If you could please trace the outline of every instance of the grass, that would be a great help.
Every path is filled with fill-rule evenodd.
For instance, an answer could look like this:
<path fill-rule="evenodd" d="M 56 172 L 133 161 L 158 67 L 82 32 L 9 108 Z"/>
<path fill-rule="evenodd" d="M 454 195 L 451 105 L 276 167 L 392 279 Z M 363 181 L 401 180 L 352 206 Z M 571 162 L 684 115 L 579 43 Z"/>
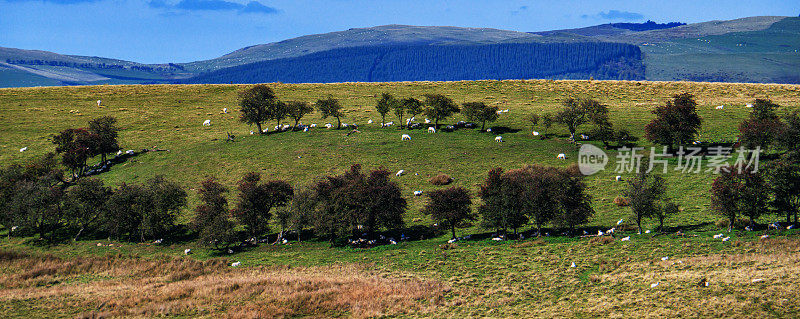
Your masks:
<path fill-rule="evenodd" d="M 3 286 L 3 316 L 73 316 L 105 311 L 122 316 L 220 316 L 227 313 L 251 316 L 247 303 L 269 303 L 269 315 L 459 317 L 579 317 L 730 316 L 769 317 L 792 316 L 799 304 L 791 293 L 798 290 L 798 237 L 795 231 L 772 232 L 768 240 L 760 241 L 761 232 L 731 234 L 731 242 L 712 239 L 717 218 L 708 208 L 708 191 L 714 175 L 667 173 L 668 193 L 684 210 L 666 223 L 670 227 L 681 226 L 688 236 L 632 234 L 631 242 L 590 243 L 587 238 L 547 237 L 511 244 L 483 239 L 459 242 L 448 250 L 439 247 L 447 237 L 426 238 L 373 249 L 329 248 L 325 241 L 256 246 L 223 257 L 189 243 L 174 243 L 163 246 L 90 240 L 48 247 L 35 245 L 30 238 L 1 239 L 0 250 L 28 253 L 27 262 L 1 260 L 0 269 L 4 282 L 23 286 Z M 406 175 L 396 178 L 411 206 L 405 220 L 410 224 L 431 226 L 432 222 L 419 213 L 425 198 L 411 196 L 413 191 L 438 189 L 428 179 L 442 173 L 454 178 L 453 184 L 476 191 L 489 169 L 499 166 L 510 170 L 531 163 L 566 165 L 574 161 L 577 149 L 560 137 L 544 140 L 532 137 L 523 115 L 555 111 L 566 96 L 593 97 L 609 105 L 613 122 L 641 137 L 643 125 L 651 119 L 650 109 L 667 101 L 672 94 L 687 92 L 696 95 L 704 122 L 700 140 L 735 139 L 737 123 L 748 114 L 744 105 L 756 98 L 771 98 L 788 112 L 800 105 L 800 85 L 722 84 L 673 82 L 541 81 L 496 81 L 271 85 L 281 99 L 311 101 L 331 95 L 341 100 L 346 110 L 345 122 L 361 124 L 360 132 L 346 137 L 347 131 L 321 129 L 263 136 L 249 135 L 250 128 L 237 121 L 236 95 L 245 85 L 113 86 L 0 89 L 0 161 L 22 163 L 54 149 L 48 138 L 61 129 L 84 126 L 92 117 L 111 115 L 119 118 L 124 149 L 163 148 L 170 151 L 143 154 L 99 176 L 110 184 L 141 181 L 158 172 L 192 190 L 205 175 L 214 175 L 230 187 L 247 171 L 259 171 L 270 178 L 285 178 L 299 188 L 323 174 L 337 174 L 356 162 L 368 169 L 383 166 L 391 170 L 406 169 Z M 494 126 L 520 130 L 502 134 L 504 143 L 494 143 L 494 135 L 470 130 L 431 134 L 412 130 L 412 142 L 400 142 L 400 130 L 366 125 L 367 119 L 379 120 L 373 105 L 381 92 L 417 97 L 432 92 L 447 94 L 457 102 L 484 101 L 508 110 Z M 281 281 L 253 283 L 253 275 L 306 279 L 342 278 L 341 296 L 352 296 L 344 286 L 364 287 L 376 296 L 358 304 L 341 301 L 316 302 L 293 308 L 285 299 L 234 293 L 214 296 L 205 287 L 226 287 L 228 279 L 250 285 L 247 291 L 277 289 Z M 625 185 L 614 180 L 615 172 L 607 171 L 585 178 L 597 213 L 588 226 L 608 228 L 621 218 L 629 220 L 630 209 L 613 204 Z M 115 272 L 102 267 L 17 280 L 24 271 L 46 267 L 52 257 L 57 265 L 119 256 L 129 262 Z M 163 273 L 139 276 L 140 263 L 166 267 L 195 260 L 206 262 L 203 274 L 174 283 Z M 123 307 L 97 309 L 98 303 L 86 303 L 90 297 L 136 303 L 133 312 L 117 312 Z M 182 285 L 206 292 L 202 295 L 182 296 L 175 290 Z M 152 298 L 129 294 L 125 287 L 145 287 Z M 376 272 L 380 278 L 416 278 L 409 287 L 404 280 L 370 281 Z M 329 122 L 315 114 L 302 122 L 322 124 Z M 226 131 L 238 135 L 234 143 L 223 142 Z M 474 227 L 457 231 L 461 235 L 486 231 Z M 753 273 L 765 280 L 754 284 L 744 277 Z M 701 289 L 693 284 L 706 277 L 711 286 Z M 398 291 L 411 291 L 409 300 L 395 296 Z M 208 306 L 197 312 L 189 311 L 197 302 Z M 557 153 L 567 153 L 569 161 L 557 161 Z M 190 257 L 181 256 L 186 247 L 197 252 Z M 181 216 L 184 222 L 194 214 L 188 208 Z M 242 268 L 226 267 L 231 261 L 241 261 Z M 196 204 L 196 195 L 191 191 L 190 208 Z M 313 293 L 330 297 L 322 287 Z M 552 132 L 563 136 L 566 132 L 559 127 Z M 200 126 L 208 118 L 213 126 Z M 222 107 L 233 112 L 222 115 Z M 105 107 L 95 106 L 99 98 Z M 68 291 L 76 286 L 86 290 Z"/>

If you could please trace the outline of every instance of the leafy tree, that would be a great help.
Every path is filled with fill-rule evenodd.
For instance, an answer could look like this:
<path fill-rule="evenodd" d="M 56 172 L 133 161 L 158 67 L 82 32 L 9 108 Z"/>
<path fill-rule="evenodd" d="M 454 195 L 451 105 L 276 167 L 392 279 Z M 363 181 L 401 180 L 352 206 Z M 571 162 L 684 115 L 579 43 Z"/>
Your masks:
<path fill-rule="evenodd" d="M 645 126 L 645 137 L 652 142 L 668 146 L 670 154 L 677 147 L 685 144 L 693 140 L 698 133 L 702 123 L 702 120 L 697 113 L 696 104 L 693 95 L 686 93 L 674 95 L 672 101 L 668 101 L 666 105 L 658 107 L 651 112 L 657 117 Z"/>
<path fill-rule="evenodd" d="M 65 209 L 67 218 L 69 222 L 78 231 L 72 240 L 77 241 L 82 233 L 87 230 L 95 229 L 100 227 L 107 210 L 107 201 L 113 193 L 111 188 L 104 186 L 103 180 L 91 178 L 78 180 L 75 185 L 67 189 L 65 200 Z"/>
<path fill-rule="evenodd" d="M 583 176 L 579 171 L 575 165 L 566 168 L 553 170 L 551 174 L 555 175 L 556 183 L 549 183 L 555 187 L 550 196 L 556 199 L 559 205 L 554 218 L 554 221 L 557 226 L 566 227 L 574 230 L 576 226 L 587 223 L 594 214 L 594 210 L 591 204 L 592 197 L 587 194 L 587 188 L 583 180 Z"/>
<path fill-rule="evenodd" d="M 679 213 L 679 207 L 676 203 L 668 202 L 661 207 L 660 207 L 654 211 L 654 217 L 659 221 L 659 225 L 658 230 L 660 231 L 664 231 L 664 223 L 666 219 Z"/>
<path fill-rule="evenodd" d="M 306 115 L 312 113 L 314 109 L 307 102 L 295 101 L 291 101 L 286 103 L 289 117 L 295 121 L 294 127 L 296 128 L 299 124 L 300 120 Z"/>
<path fill-rule="evenodd" d="M 541 118 L 540 117 L 539 115 L 535 113 L 531 113 L 524 117 L 525 122 L 526 122 L 531 125 L 531 129 L 534 130 L 539 123 Z"/>
<path fill-rule="evenodd" d="M 396 116 L 398 116 L 398 120 L 400 124 L 399 127 L 402 128 L 405 126 L 405 121 L 404 123 L 403 119 L 407 110 L 406 105 L 397 101 L 393 104 L 393 110 Z"/>
<path fill-rule="evenodd" d="M 785 214 L 787 223 L 791 221 L 791 217 L 794 216 L 794 222 L 798 223 L 798 212 L 800 209 L 800 163 L 795 159 L 788 155 L 784 155 L 779 159 L 772 162 L 767 166 L 767 176 L 773 199 L 770 204 L 776 212 L 781 212 Z"/>
<path fill-rule="evenodd" d="M 83 175 L 88 159 L 96 155 L 98 151 L 99 136 L 84 129 L 66 129 L 53 137 L 53 142 L 56 146 L 56 152 L 62 155 L 62 163 L 69 168 L 74 179 L 80 178 Z"/>
<path fill-rule="evenodd" d="M 649 165 L 649 158 L 644 158 L 641 162 L 638 170 L 636 176 L 627 182 L 627 187 L 623 192 L 624 196 L 630 200 L 630 204 L 637 226 L 639 234 L 643 231 L 641 226 L 642 219 L 655 216 L 660 209 L 659 203 L 666 191 L 665 181 L 661 175 L 652 174 L 647 169 Z"/>
<path fill-rule="evenodd" d="M 181 186 L 174 182 L 168 180 L 162 175 L 156 175 L 145 183 L 145 189 L 150 197 L 151 205 L 142 218 L 141 228 L 143 236 L 148 236 L 159 239 L 168 236 L 170 232 L 176 223 L 176 219 L 181 209 L 187 206 L 187 193 Z"/>
<path fill-rule="evenodd" d="M 331 97 L 326 98 L 328 99 L 321 99 L 317 100 L 315 104 L 317 108 L 321 114 L 323 119 L 330 117 L 335 117 L 337 120 L 337 129 L 341 129 L 341 119 L 344 115 L 342 111 L 342 107 L 338 100 Z"/>
<path fill-rule="evenodd" d="M 394 108 L 397 102 L 395 97 L 389 93 L 382 93 L 380 98 L 377 102 L 376 107 L 376 111 L 380 114 L 382 118 L 381 123 L 386 123 L 385 119 L 386 115 Z"/>
<path fill-rule="evenodd" d="M 296 193 L 289 207 L 290 214 L 289 221 L 292 226 L 298 234 L 298 241 L 302 240 L 302 231 L 306 228 L 313 224 L 313 218 L 315 214 L 316 206 L 316 201 L 314 192 L 310 188 Z"/>
<path fill-rule="evenodd" d="M 217 249 L 226 248 L 231 244 L 236 241 L 236 235 L 234 229 L 236 225 L 230 220 L 231 215 L 228 209 L 228 202 L 224 194 L 228 192 L 228 189 L 219 183 L 213 178 L 209 178 L 201 183 L 201 187 L 198 191 L 201 203 L 196 209 L 196 214 L 191 226 L 198 232 L 198 240 L 200 244 L 213 246 Z"/>
<path fill-rule="evenodd" d="M 404 225 L 403 216 L 407 208 L 407 202 L 402 196 L 402 191 L 398 184 L 390 180 L 391 173 L 385 169 L 378 169 L 370 172 L 364 181 L 363 186 L 359 185 L 358 187 L 362 193 L 360 197 L 364 204 L 365 219 L 361 221 L 366 227 L 366 229 L 373 237 L 375 231 L 380 228 L 384 228 L 390 230 L 399 229 Z"/>
<path fill-rule="evenodd" d="M 24 212 L 24 210 L 14 210 L 13 205 L 14 199 L 20 191 L 20 186 L 24 183 L 29 182 L 33 183 L 40 182 L 46 182 L 48 187 L 53 187 L 62 183 L 59 187 L 63 187 L 63 172 L 59 166 L 54 153 L 49 153 L 41 157 L 33 160 L 24 166 L 19 164 L 12 164 L 6 167 L 0 169 L 0 225 L 8 229 L 14 226 L 14 223 L 19 221 L 17 213 Z"/>
<path fill-rule="evenodd" d="M 402 103 L 408 111 L 409 115 L 413 118 L 420 114 L 424 113 L 424 109 L 422 101 L 411 97 L 401 99 L 400 103 Z"/>
<path fill-rule="evenodd" d="M 269 111 L 270 115 L 268 116 L 272 119 L 276 120 L 276 126 L 280 128 L 281 126 L 281 121 L 288 117 L 290 115 L 290 111 L 287 103 L 280 101 L 276 101 L 275 105 Z"/>
<path fill-rule="evenodd" d="M 727 172 L 723 172 L 713 181 L 711 191 L 712 195 L 711 204 L 714 210 L 729 220 L 729 231 L 731 230 L 739 213 L 749 217 L 751 225 L 760 216 L 766 212 L 768 195 L 765 191 L 767 188 L 761 173 L 744 170 L 731 169 Z"/>
<path fill-rule="evenodd" d="M 433 119 L 436 128 L 438 129 L 439 125 L 439 121 L 447 118 L 460 111 L 458 106 L 452 99 L 440 94 L 424 94 L 426 108 L 424 112 L 427 117 Z"/>
<path fill-rule="evenodd" d="M 800 160 L 800 113 L 795 111 L 783 117 L 785 125 L 782 126 L 783 128 L 777 138 L 777 143 L 780 148 L 789 153 L 796 160 Z"/>
<path fill-rule="evenodd" d="M 245 175 L 239 182 L 238 188 L 239 192 L 238 198 L 239 200 L 234 211 L 235 216 L 245 228 L 250 238 L 257 238 L 265 234 L 269 231 L 269 221 L 272 215 L 271 211 L 275 208 L 283 207 L 290 201 L 294 193 L 291 185 L 285 181 L 279 180 L 271 181 L 264 183 L 259 183 L 261 178 L 260 173 L 252 172 Z"/>
<path fill-rule="evenodd" d="M 515 234 L 520 227 L 528 223 L 528 217 L 525 211 L 521 209 L 519 202 L 515 196 L 519 194 L 520 189 L 509 180 L 508 176 L 504 176 L 502 168 L 496 168 L 489 171 L 486 181 L 480 186 L 479 195 L 483 202 L 478 211 L 482 218 L 482 226 L 486 228 L 493 228 L 500 231 L 505 234 L 508 228 L 513 229 Z"/>
<path fill-rule="evenodd" d="M 497 106 L 489 106 L 482 102 L 469 102 L 462 104 L 462 112 L 468 120 L 472 121 L 481 122 L 481 130 L 484 131 L 486 122 L 493 122 L 497 120 L 499 116 Z"/>
<path fill-rule="evenodd" d="M 137 234 L 140 241 L 144 241 L 144 230 L 142 226 L 143 219 L 152 208 L 152 198 L 146 188 L 139 185 L 123 183 L 117 188 L 109 198 L 107 202 L 107 213 L 104 219 L 104 230 L 108 233 L 111 238 L 120 239 L 124 237 L 131 241 Z"/>
<path fill-rule="evenodd" d="M 756 99 L 752 110 L 750 116 L 739 124 L 739 130 L 740 134 L 739 138 L 742 145 L 749 149 L 754 149 L 757 147 L 764 149 L 771 145 L 776 137 L 783 129 L 783 124 L 780 120 L 779 116 L 775 113 L 775 109 L 780 106 L 773 103 L 769 100 L 761 99 Z"/>
<path fill-rule="evenodd" d="M 465 221 L 471 221 L 475 220 L 476 216 L 472 211 L 471 206 L 472 203 L 471 196 L 468 190 L 462 187 L 452 187 L 445 189 L 436 190 L 428 194 L 429 199 L 422 211 L 424 214 L 429 215 L 440 224 L 451 229 L 452 237 L 456 239 L 455 228 Z"/>
<path fill-rule="evenodd" d="M 24 229 L 32 231 L 49 242 L 54 242 L 58 231 L 64 227 L 63 190 L 60 186 L 55 185 L 55 181 L 47 177 L 41 177 L 36 179 L 24 181 L 18 184 L 16 192 L 10 202 L 9 208 L 15 218 L 15 224 Z"/>
<path fill-rule="evenodd" d="M 589 122 L 600 123 L 605 123 L 608 119 L 608 107 L 592 99 L 583 99 L 577 100 L 573 98 L 567 98 L 563 103 L 564 108 L 555 114 L 553 121 L 559 123 L 567 127 L 570 133 L 570 139 L 574 140 L 575 134 L 579 126 Z"/>
<path fill-rule="evenodd" d="M 120 148 L 117 140 L 119 132 L 119 129 L 116 125 L 117 121 L 116 118 L 109 116 L 104 116 L 91 120 L 89 123 L 89 132 L 97 137 L 96 153 L 100 154 L 102 163 L 106 162 L 106 157 L 108 153 L 117 152 Z"/>
<path fill-rule="evenodd" d="M 543 136 L 546 137 L 548 132 L 548 131 L 556 121 L 555 116 L 552 114 L 546 114 L 542 117 L 541 121 L 544 128 L 544 132 Z"/>
<path fill-rule="evenodd" d="M 263 84 L 258 84 L 244 91 L 239 94 L 240 101 L 239 102 L 241 115 L 240 116 L 240 121 L 250 125 L 255 124 L 260 134 L 263 132 L 261 124 L 273 118 L 275 108 L 279 106 L 275 95 L 271 88 Z"/>

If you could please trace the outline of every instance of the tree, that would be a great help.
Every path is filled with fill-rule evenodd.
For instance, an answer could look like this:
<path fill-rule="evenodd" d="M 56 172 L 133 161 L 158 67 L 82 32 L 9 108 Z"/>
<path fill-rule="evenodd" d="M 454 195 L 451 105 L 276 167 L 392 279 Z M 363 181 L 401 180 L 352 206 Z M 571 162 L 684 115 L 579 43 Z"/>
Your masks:
<path fill-rule="evenodd" d="M 407 208 L 407 201 L 403 198 L 401 189 L 398 184 L 390 180 L 391 172 L 383 168 L 371 171 L 364 181 L 364 185 L 358 187 L 362 193 L 360 197 L 364 204 L 365 217 L 362 221 L 371 237 L 374 237 L 374 233 L 377 229 L 382 228 L 389 230 L 399 229 L 404 225 L 403 216 Z"/>
<path fill-rule="evenodd" d="M 780 106 L 773 103 L 769 100 L 761 99 L 756 99 L 752 110 L 748 119 L 746 119 L 739 124 L 739 139 L 742 146 L 752 150 L 758 147 L 764 149 L 769 147 L 780 132 L 784 129 L 779 117 L 774 110 Z"/>
<path fill-rule="evenodd" d="M 794 222 L 798 223 L 798 211 L 800 211 L 800 165 L 797 160 L 786 154 L 779 159 L 770 163 L 767 167 L 766 172 L 772 195 L 772 200 L 769 205 L 777 212 L 781 212 L 785 214 L 787 223 L 791 221 L 791 217 L 794 216 Z"/>
<path fill-rule="evenodd" d="M 484 131 L 486 122 L 493 122 L 497 120 L 499 116 L 497 106 L 489 106 L 482 102 L 469 102 L 462 104 L 462 112 L 468 120 L 472 121 L 481 122 L 481 130 Z"/>
<path fill-rule="evenodd" d="M 419 100 L 415 98 L 408 97 L 401 100 L 400 102 L 404 105 L 408 112 L 411 117 L 413 118 L 420 114 L 424 112 L 424 110 L 423 103 Z"/>
<path fill-rule="evenodd" d="M 311 113 L 315 110 L 306 102 L 295 101 L 291 101 L 286 103 L 289 117 L 295 121 L 294 127 L 297 128 L 301 119 L 306 115 Z"/>
<path fill-rule="evenodd" d="M 403 119 L 407 110 L 405 104 L 397 102 L 394 103 L 394 107 L 393 109 L 396 116 L 398 116 L 398 120 L 400 124 L 399 126 L 401 129 L 405 126 L 405 122 L 403 122 Z"/>
<path fill-rule="evenodd" d="M 540 117 L 539 115 L 535 113 L 532 113 L 525 116 L 524 120 L 529 124 L 531 125 L 531 129 L 534 130 L 539 123 L 540 121 Z"/>
<path fill-rule="evenodd" d="M 269 111 L 269 118 L 276 120 L 276 127 L 281 128 L 281 121 L 286 118 L 289 114 L 289 110 L 288 105 L 284 102 L 280 101 L 276 101 L 275 105 Z"/>
<path fill-rule="evenodd" d="M 317 100 L 315 104 L 317 108 L 321 114 L 323 119 L 330 117 L 335 117 L 337 120 L 337 129 L 341 129 L 341 119 L 344 115 L 342 111 L 342 107 L 337 99 L 332 98 L 334 97 L 329 97 L 326 99 L 321 99 Z"/>
<path fill-rule="evenodd" d="M 675 148 L 694 140 L 702 124 L 702 120 L 698 114 L 696 108 L 697 104 L 694 99 L 693 95 L 686 93 L 674 95 L 672 101 L 667 101 L 666 105 L 658 107 L 651 112 L 657 117 L 645 126 L 645 137 L 652 142 L 667 146 L 671 154 Z"/>
<path fill-rule="evenodd" d="M 272 215 L 271 211 L 275 208 L 283 207 L 290 201 L 294 193 L 292 186 L 286 181 L 279 180 L 271 181 L 264 183 L 259 183 L 261 178 L 260 173 L 252 172 L 247 174 L 239 181 L 238 188 L 239 192 L 237 205 L 233 213 L 245 228 L 250 238 L 258 238 L 268 232 L 269 228 L 269 221 Z"/>
<path fill-rule="evenodd" d="M 390 112 L 390 110 L 394 109 L 395 105 L 398 104 L 394 96 L 389 93 L 382 93 L 380 98 L 377 102 L 376 107 L 376 111 L 380 114 L 382 118 L 381 123 L 386 123 L 385 119 L 386 115 Z"/>
<path fill-rule="evenodd" d="M 85 129 L 67 129 L 52 137 L 52 141 L 56 146 L 56 152 L 62 155 L 62 162 L 66 167 L 70 169 L 73 179 L 78 179 L 83 175 L 88 159 L 97 155 L 99 140 L 99 136 L 91 133 Z"/>
<path fill-rule="evenodd" d="M 175 226 L 177 217 L 181 209 L 187 205 L 187 193 L 181 186 L 174 182 L 168 180 L 162 175 L 156 175 L 145 183 L 144 187 L 150 197 L 150 208 L 146 210 L 141 223 L 143 237 L 147 236 L 158 239 L 168 236 L 173 227 Z"/>
<path fill-rule="evenodd" d="M 106 163 L 106 155 L 109 153 L 117 152 L 120 148 L 117 140 L 119 129 L 116 125 L 117 122 L 116 118 L 109 116 L 104 116 L 91 120 L 89 123 L 89 132 L 97 136 L 96 152 L 101 156 L 101 162 Z"/>
<path fill-rule="evenodd" d="M 236 240 L 236 235 L 234 231 L 235 225 L 230 219 L 231 215 L 228 209 L 228 203 L 225 194 L 229 190 L 219 183 L 213 178 L 208 178 L 201 183 L 201 187 L 198 191 L 201 203 L 196 209 L 196 214 L 191 224 L 194 230 L 198 232 L 198 240 L 200 244 L 206 245 L 210 245 L 218 249 L 225 249 Z"/>
<path fill-rule="evenodd" d="M 452 99 L 440 94 L 424 94 L 426 108 L 424 112 L 426 116 L 434 120 L 435 128 L 439 129 L 439 121 L 443 120 L 460 111 L 459 108 Z"/>
<path fill-rule="evenodd" d="M 41 177 L 36 179 L 23 181 L 18 186 L 14 196 L 11 200 L 9 207 L 15 219 L 15 224 L 26 230 L 30 230 L 37 234 L 43 239 L 51 243 L 55 240 L 58 231 L 64 227 L 63 190 L 60 186 L 55 185 L 56 182 L 47 177 Z"/>
<path fill-rule="evenodd" d="M 131 241 L 137 234 L 141 241 L 144 241 L 144 228 L 141 226 L 144 218 L 152 207 L 152 198 L 147 190 L 143 186 L 132 184 L 122 183 L 113 193 L 109 198 L 107 202 L 107 213 L 104 218 L 104 230 L 108 233 L 111 238 L 120 239 L 124 237 Z"/>
<path fill-rule="evenodd" d="M 764 191 L 767 189 L 760 172 L 754 172 L 745 170 L 732 169 L 726 172 L 724 171 L 713 181 L 711 189 L 711 205 L 714 210 L 721 215 L 729 219 L 729 232 L 732 228 L 739 213 L 748 217 L 752 226 L 756 218 L 767 212 L 767 201 L 768 193 Z"/>
<path fill-rule="evenodd" d="M 24 210 L 15 210 L 13 206 L 15 198 L 21 190 L 21 184 L 28 182 L 46 182 L 48 187 L 53 187 L 57 185 L 63 187 L 63 172 L 59 166 L 54 153 L 49 153 L 30 162 L 26 165 L 13 164 L 7 167 L 0 169 L 0 225 L 7 229 L 11 229 L 14 223 L 18 221 L 18 213 L 24 213 Z"/>
<path fill-rule="evenodd" d="M 630 200 L 630 204 L 638 229 L 640 235 L 642 231 L 641 223 L 644 218 L 656 216 L 657 212 L 660 208 L 659 203 L 666 191 L 666 187 L 665 182 L 662 176 L 653 174 L 646 169 L 649 167 L 649 158 L 644 158 L 641 162 L 637 172 L 636 176 L 627 182 L 627 187 L 623 192 L 624 196 Z"/>
<path fill-rule="evenodd" d="M 263 84 L 258 84 L 244 91 L 239 94 L 240 101 L 239 102 L 241 115 L 240 116 L 240 121 L 250 125 L 255 124 L 260 134 L 264 133 L 263 132 L 261 124 L 273 118 L 275 108 L 278 107 L 278 101 L 272 89 Z"/>
<path fill-rule="evenodd" d="M 70 224 L 75 228 L 77 228 L 77 232 L 73 238 L 76 242 L 82 233 L 87 230 L 95 229 L 101 226 L 102 217 L 106 215 L 108 198 L 113 194 L 111 188 L 104 186 L 103 180 L 92 178 L 78 180 L 75 185 L 67 189 L 65 199 L 65 209 L 67 218 Z"/>
<path fill-rule="evenodd" d="M 298 234 L 298 241 L 301 241 L 302 237 L 302 231 L 309 226 L 313 224 L 313 216 L 315 215 L 316 205 L 315 193 L 310 188 L 296 193 L 289 207 L 290 214 L 289 219 L 292 226 Z"/>
<path fill-rule="evenodd" d="M 664 228 L 664 223 L 666 219 L 679 213 L 679 207 L 676 203 L 668 202 L 661 207 L 660 207 L 654 211 L 654 216 L 659 222 L 658 230 L 663 232 Z"/>
<path fill-rule="evenodd" d="M 472 211 L 471 206 L 472 203 L 471 196 L 468 190 L 462 187 L 451 187 L 446 189 L 436 190 L 428 194 L 429 199 L 422 211 L 424 214 L 429 215 L 436 221 L 451 230 L 452 238 L 456 238 L 455 229 L 461 224 L 466 221 L 471 221 L 475 220 L 476 216 Z"/>
<path fill-rule="evenodd" d="M 560 111 L 556 113 L 553 120 L 567 127 L 570 133 L 570 139 L 574 141 L 574 137 L 578 127 L 588 122 L 601 123 L 607 122 L 608 118 L 608 107 L 592 99 L 583 99 L 577 100 L 573 98 L 567 98 L 563 103 L 564 108 Z"/>
<path fill-rule="evenodd" d="M 543 116 L 541 120 L 544 128 L 544 132 L 543 137 L 547 136 L 548 131 L 556 121 L 554 115 L 548 113 Z"/>
<path fill-rule="evenodd" d="M 516 235 L 518 228 L 528 223 L 528 217 L 525 211 L 520 208 L 516 196 L 519 190 L 509 180 L 508 176 L 504 176 L 502 168 L 496 168 L 489 171 L 486 181 L 480 186 L 479 195 L 484 203 L 479 207 L 478 211 L 482 218 L 482 226 L 486 228 L 493 228 L 505 234 L 508 228 L 513 229 Z"/>

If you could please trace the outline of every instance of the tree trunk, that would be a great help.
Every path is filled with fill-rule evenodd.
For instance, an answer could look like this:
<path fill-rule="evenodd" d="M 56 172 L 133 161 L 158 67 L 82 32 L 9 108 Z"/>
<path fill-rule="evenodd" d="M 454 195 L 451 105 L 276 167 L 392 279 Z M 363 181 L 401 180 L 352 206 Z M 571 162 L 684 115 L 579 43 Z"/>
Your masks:
<path fill-rule="evenodd" d="M 439 130 L 437 129 L 439 129 L 439 124 L 438 126 L 439 119 L 437 119 L 439 118 L 435 119 L 435 129 Z"/>
<path fill-rule="evenodd" d="M 484 121 L 486 120 L 482 121 L 481 131 L 484 131 L 485 129 L 485 125 L 486 121 Z"/>
<path fill-rule="evenodd" d="M 452 235 L 452 239 L 455 239 L 456 237 L 455 229 L 455 225 L 453 223 L 453 226 L 451 226 Z"/>
<path fill-rule="evenodd" d="M 76 242 L 83 231 L 84 231 L 85 227 L 81 227 L 78 232 L 73 239 L 74 242 Z"/>
<path fill-rule="evenodd" d="M 336 119 L 337 117 L 337 129 L 341 129 L 341 122 L 340 117 L 337 116 Z"/>

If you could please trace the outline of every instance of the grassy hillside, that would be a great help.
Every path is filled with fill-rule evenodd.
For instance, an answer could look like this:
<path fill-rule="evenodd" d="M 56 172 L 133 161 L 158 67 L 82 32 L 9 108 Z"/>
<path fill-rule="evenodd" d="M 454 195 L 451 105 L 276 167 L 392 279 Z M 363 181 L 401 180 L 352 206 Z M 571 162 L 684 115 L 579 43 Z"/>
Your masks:
<path fill-rule="evenodd" d="M 771 231 L 769 239 L 758 239 L 763 232 L 733 232 L 728 243 L 711 237 L 719 231 L 710 223 L 718 219 L 708 209 L 709 175 L 668 174 L 669 195 L 685 209 L 666 226 L 679 226 L 687 235 L 621 233 L 631 241 L 603 241 L 555 236 L 509 243 L 488 240 L 488 234 L 440 248 L 448 237 L 424 238 L 371 249 L 329 248 L 327 243 L 315 241 L 245 248 L 223 256 L 181 240 L 160 246 L 148 243 L 118 243 L 95 239 L 54 246 L 39 246 L 29 238 L 7 238 L 0 231 L 0 317 L 71 317 L 96 314 L 132 316 L 205 317 L 281 316 L 512 317 L 791 317 L 800 310 L 796 292 L 800 287 L 800 242 L 797 231 Z M 142 181 L 158 172 L 193 189 L 205 175 L 214 175 L 230 187 L 244 172 L 256 170 L 272 178 L 284 178 L 301 187 L 322 174 L 339 173 L 355 162 L 370 168 L 404 169 L 410 174 L 396 178 L 410 202 L 407 223 L 426 226 L 432 223 L 418 212 L 424 200 L 410 195 L 413 190 L 434 190 L 426 179 L 441 171 L 456 178 L 455 184 L 474 190 L 491 167 L 517 168 L 529 162 L 563 166 L 574 161 L 576 149 L 562 138 L 536 140 L 522 121 L 525 114 L 552 112 L 566 96 L 594 97 L 610 106 L 612 121 L 641 137 L 643 125 L 651 119 L 650 110 L 678 92 L 695 93 L 704 122 L 701 140 L 734 139 L 738 121 L 748 114 L 744 104 L 767 97 L 784 106 L 783 113 L 800 107 L 800 85 L 717 84 L 674 82 L 557 81 L 472 81 L 468 82 L 366 83 L 271 85 L 281 99 L 310 101 L 329 96 L 341 99 L 346 111 L 345 122 L 361 124 L 360 133 L 321 129 L 264 136 L 249 136 L 249 128 L 236 120 L 237 93 L 247 85 L 113 86 L 0 89 L 0 163 L 23 162 L 53 149 L 48 136 L 61 129 L 84 126 L 90 118 L 108 114 L 118 118 L 123 129 L 121 139 L 124 149 L 159 147 L 171 150 L 144 154 L 99 176 L 111 184 Z M 400 142 L 400 130 L 366 125 L 368 119 L 379 120 L 372 106 L 381 92 L 417 97 L 432 92 L 447 94 L 457 102 L 484 101 L 508 110 L 494 126 L 521 130 L 502 134 L 505 143 L 494 143 L 494 135 L 468 130 L 431 134 L 412 130 L 412 142 Z M 589 224 L 606 229 L 631 213 L 610 203 L 625 186 L 612 178 L 616 173 L 606 172 L 586 178 L 597 214 Z M 459 235 L 486 232 L 477 228 L 459 229 Z M 329 123 L 314 113 L 305 123 Z M 238 135 L 234 143 L 223 142 L 226 131 Z M 556 153 L 568 153 L 569 161 L 556 161 Z M 182 257 L 184 248 L 193 248 L 195 255 Z M 233 260 L 242 262 L 241 268 L 227 267 Z M 702 278 L 709 282 L 708 288 L 696 286 Z M 211 128 L 200 125 L 206 119 L 213 121 Z M 105 106 L 99 109 L 94 102 L 100 98 Z M 220 113 L 225 106 L 233 113 Z M 186 210 L 184 220 L 193 214 Z"/>

